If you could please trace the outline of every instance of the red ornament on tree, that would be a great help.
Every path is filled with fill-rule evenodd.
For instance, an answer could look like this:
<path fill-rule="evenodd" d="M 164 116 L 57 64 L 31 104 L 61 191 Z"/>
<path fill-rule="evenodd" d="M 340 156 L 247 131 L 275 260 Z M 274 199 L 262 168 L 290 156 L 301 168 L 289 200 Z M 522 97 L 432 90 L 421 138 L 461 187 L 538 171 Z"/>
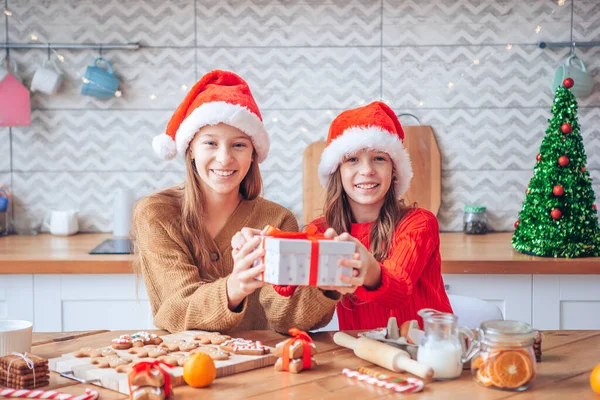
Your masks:
<path fill-rule="evenodd" d="M 556 208 L 551 211 L 551 215 L 554 220 L 557 220 L 561 218 L 562 214 L 561 210 L 557 208 Z"/>
<path fill-rule="evenodd" d="M 570 133 L 572 130 L 572 125 L 568 123 L 563 123 L 561 126 L 561 131 L 565 134 Z"/>
<path fill-rule="evenodd" d="M 556 185 L 553 187 L 553 191 L 552 191 L 555 196 L 560 196 L 564 195 L 564 188 L 560 185 Z"/>
<path fill-rule="evenodd" d="M 563 86 L 568 89 L 572 88 L 574 84 L 574 80 L 571 78 L 567 78 L 563 80 Z"/>
<path fill-rule="evenodd" d="M 582 173 L 586 172 L 585 171 L 585 167 L 582 167 L 581 170 Z"/>
<path fill-rule="evenodd" d="M 538 153 L 536 157 L 536 161 L 538 161 L 538 163 L 541 159 L 541 154 Z"/>
<path fill-rule="evenodd" d="M 597 206 L 595 205 L 596 204 L 592 205 L 592 208 L 595 210 L 597 210 Z"/>
<path fill-rule="evenodd" d="M 515 220 L 514 227 L 515 229 L 519 226 L 520 222 L 518 219 L 516 222 Z"/>
<path fill-rule="evenodd" d="M 530 189 L 528 189 L 530 188 L 526 189 L 526 194 L 529 194 L 530 193 Z"/>
<path fill-rule="evenodd" d="M 569 159 L 565 156 L 560 156 L 558 160 L 559 165 L 563 167 L 568 165 L 569 163 Z"/>

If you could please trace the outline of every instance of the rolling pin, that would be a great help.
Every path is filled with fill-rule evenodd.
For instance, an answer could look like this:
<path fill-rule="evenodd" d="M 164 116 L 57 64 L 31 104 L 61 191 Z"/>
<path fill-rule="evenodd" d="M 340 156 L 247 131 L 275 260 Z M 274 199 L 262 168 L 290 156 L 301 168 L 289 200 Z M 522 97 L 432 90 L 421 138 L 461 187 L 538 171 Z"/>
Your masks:
<path fill-rule="evenodd" d="M 355 338 L 343 332 L 338 332 L 334 334 L 333 339 L 336 344 L 353 350 L 355 355 L 360 358 L 395 372 L 401 372 L 405 371 L 422 378 L 427 379 L 433 377 L 433 369 L 430 367 L 411 359 L 409 354 L 404 350 L 381 343 L 375 340 L 364 337 Z"/>

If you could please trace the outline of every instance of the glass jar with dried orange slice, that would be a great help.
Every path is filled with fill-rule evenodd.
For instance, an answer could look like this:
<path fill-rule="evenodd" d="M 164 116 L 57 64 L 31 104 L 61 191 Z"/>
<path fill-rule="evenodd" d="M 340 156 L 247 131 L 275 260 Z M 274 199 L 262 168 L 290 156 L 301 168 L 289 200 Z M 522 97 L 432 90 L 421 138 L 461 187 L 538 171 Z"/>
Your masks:
<path fill-rule="evenodd" d="M 530 325 L 522 322 L 514 321 L 485 321 L 477 331 L 476 347 L 478 347 L 478 353 L 471 363 L 472 375 L 476 382 L 484 386 L 499 389 L 517 391 L 526 390 L 535 377 L 536 371 L 536 361 L 533 349 L 534 337 L 534 331 Z"/>

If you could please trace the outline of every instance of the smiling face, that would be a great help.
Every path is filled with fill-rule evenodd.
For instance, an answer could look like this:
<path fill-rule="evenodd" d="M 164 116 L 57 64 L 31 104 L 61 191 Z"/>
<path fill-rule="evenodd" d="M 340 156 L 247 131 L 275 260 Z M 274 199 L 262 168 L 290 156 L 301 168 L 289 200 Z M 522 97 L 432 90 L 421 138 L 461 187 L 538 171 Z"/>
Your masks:
<path fill-rule="evenodd" d="M 249 136 L 237 129 L 225 124 L 202 127 L 195 136 L 190 145 L 190 150 L 195 161 L 196 169 L 201 179 L 203 190 L 211 190 L 218 194 L 225 195 L 239 192 L 240 184 L 248 172 L 252 162 L 253 146 Z"/>
<path fill-rule="evenodd" d="M 340 167 L 340 172 L 343 188 L 348 198 L 350 205 L 353 209 L 361 208 L 364 209 L 364 206 L 371 206 L 378 211 L 383 204 L 386 194 L 390 188 L 392 182 L 393 170 L 393 164 L 390 157 L 387 153 L 373 150 L 362 150 L 361 152 L 346 156 Z"/>

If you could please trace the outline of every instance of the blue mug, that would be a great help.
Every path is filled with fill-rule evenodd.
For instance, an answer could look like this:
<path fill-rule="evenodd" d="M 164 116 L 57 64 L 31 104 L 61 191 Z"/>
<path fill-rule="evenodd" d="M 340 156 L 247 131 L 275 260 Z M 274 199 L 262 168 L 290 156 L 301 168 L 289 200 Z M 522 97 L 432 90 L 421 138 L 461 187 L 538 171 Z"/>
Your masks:
<path fill-rule="evenodd" d="M 118 91 L 119 82 L 113 72 L 111 64 L 105 58 L 100 57 L 95 59 L 94 65 L 88 66 L 85 73 L 84 82 L 81 91 L 82 95 L 90 96 L 100 98 L 106 98 L 115 97 L 115 93 Z M 105 69 L 98 66 L 99 61 L 105 64 Z"/>

